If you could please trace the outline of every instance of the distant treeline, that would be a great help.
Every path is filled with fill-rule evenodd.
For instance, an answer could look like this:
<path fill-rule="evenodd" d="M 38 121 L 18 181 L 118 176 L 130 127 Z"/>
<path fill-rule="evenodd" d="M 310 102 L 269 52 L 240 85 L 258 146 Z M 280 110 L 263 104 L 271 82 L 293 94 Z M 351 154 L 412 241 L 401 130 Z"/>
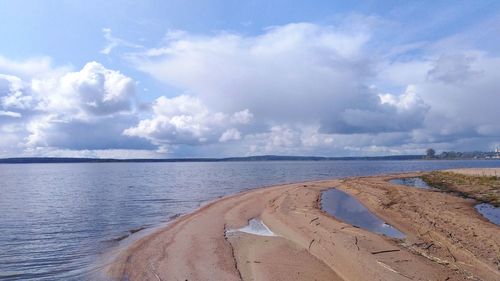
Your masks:
<path fill-rule="evenodd" d="M 0 159 L 0 163 L 16 164 L 29 163 L 98 163 L 121 162 L 224 162 L 263 161 L 308 161 L 355 160 L 419 160 L 425 157 L 421 155 L 407 155 L 387 156 L 365 157 L 328 157 L 306 156 L 288 156 L 266 155 L 261 156 L 236 157 L 220 158 L 182 158 L 160 159 L 113 159 L 91 158 L 71 158 L 49 157 L 34 157 L 12 158 L 6 158 Z"/>
<path fill-rule="evenodd" d="M 439 154 L 433 155 L 434 156 L 427 155 L 426 158 L 431 159 L 500 159 L 500 153 L 496 152 L 486 152 L 480 151 L 466 152 L 444 151 Z"/>
<path fill-rule="evenodd" d="M 429 153 L 429 149 L 427 155 L 403 155 L 385 156 L 363 157 L 331 157 L 309 156 L 288 156 L 270 155 L 239 157 L 215 158 L 181 158 L 159 159 L 125 159 L 81 158 L 45 157 L 32 157 L 6 158 L 0 159 L 0 163 L 12 164 L 35 163 L 93 163 L 124 162 L 226 162 L 265 161 L 325 161 L 340 160 L 344 161 L 365 160 L 373 161 L 388 160 L 419 160 L 460 159 L 493 159 L 500 158 L 500 154 L 493 152 L 483 152 L 479 151 L 469 152 L 453 152 L 455 151 L 442 152 L 441 154 Z"/>

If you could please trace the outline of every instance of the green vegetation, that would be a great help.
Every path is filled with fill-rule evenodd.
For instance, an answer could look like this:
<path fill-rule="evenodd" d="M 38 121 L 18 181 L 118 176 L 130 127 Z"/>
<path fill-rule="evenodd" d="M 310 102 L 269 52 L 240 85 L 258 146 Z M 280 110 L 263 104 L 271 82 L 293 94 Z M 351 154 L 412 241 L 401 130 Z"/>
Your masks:
<path fill-rule="evenodd" d="M 465 175 L 449 172 L 435 171 L 426 174 L 422 176 L 422 179 L 429 185 L 447 192 L 451 192 L 467 198 L 472 198 L 478 201 L 491 204 L 497 207 L 500 207 L 500 177 L 496 176 L 475 176 Z"/>
<path fill-rule="evenodd" d="M 435 157 L 435 153 L 436 153 L 434 149 L 430 148 L 426 150 L 426 155 L 428 158 L 432 158 Z"/>

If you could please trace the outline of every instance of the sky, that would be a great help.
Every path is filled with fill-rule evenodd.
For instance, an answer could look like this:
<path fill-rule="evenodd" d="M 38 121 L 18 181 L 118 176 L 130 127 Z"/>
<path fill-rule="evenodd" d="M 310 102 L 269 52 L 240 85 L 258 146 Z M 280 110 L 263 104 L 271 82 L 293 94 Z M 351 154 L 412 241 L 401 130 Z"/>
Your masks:
<path fill-rule="evenodd" d="M 194 1 L 52 1 L 0 0 L 0 157 L 62 156 L 69 157 L 138 158 L 219 157 L 260 155 L 371 156 L 384 155 L 423 154 L 428 147 L 439 151 L 491 151 L 500 145 L 500 1 L 238 1 L 234 0 Z"/>

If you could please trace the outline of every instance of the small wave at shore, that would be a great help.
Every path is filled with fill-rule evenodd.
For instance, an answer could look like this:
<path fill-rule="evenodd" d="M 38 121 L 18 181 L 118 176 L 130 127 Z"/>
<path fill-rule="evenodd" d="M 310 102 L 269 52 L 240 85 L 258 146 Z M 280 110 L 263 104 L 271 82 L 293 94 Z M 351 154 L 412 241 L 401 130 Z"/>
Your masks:
<path fill-rule="evenodd" d="M 110 265 L 116 262 L 120 254 L 135 242 L 161 229 L 163 229 L 176 219 L 184 214 L 178 213 L 168 217 L 168 220 L 162 223 L 155 225 L 146 225 L 131 229 L 125 234 L 102 242 L 108 244 L 107 249 L 99 256 L 94 264 L 89 267 L 90 269 L 86 277 L 92 280 L 110 280 L 107 271 Z"/>

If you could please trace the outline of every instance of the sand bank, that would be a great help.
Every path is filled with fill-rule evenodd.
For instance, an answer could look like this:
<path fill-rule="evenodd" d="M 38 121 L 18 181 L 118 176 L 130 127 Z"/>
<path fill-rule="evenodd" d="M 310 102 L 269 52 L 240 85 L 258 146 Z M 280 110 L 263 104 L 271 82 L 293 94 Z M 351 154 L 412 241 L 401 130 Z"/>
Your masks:
<path fill-rule="evenodd" d="M 355 178 L 284 185 L 258 189 L 220 199 L 201 208 L 195 212 L 178 218 L 167 227 L 139 240 L 122 252 L 108 270 L 109 276 L 118 280 L 335 280 L 500 280 L 500 228 L 484 220 L 473 208 L 473 202 L 447 193 L 390 184 L 388 180 L 400 177 L 417 177 L 422 174 L 410 174 Z M 340 189 L 356 198 L 375 214 L 407 235 L 404 240 L 392 239 L 341 222 L 321 211 L 319 205 L 321 191 L 333 187 Z M 265 236 L 239 232 L 225 231 L 245 227 L 252 218 L 259 218 L 277 236 Z"/>
<path fill-rule="evenodd" d="M 468 169 L 452 169 L 446 170 L 444 171 L 452 172 L 465 175 L 474 176 L 496 176 L 500 177 L 500 168 L 473 168 Z"/>

